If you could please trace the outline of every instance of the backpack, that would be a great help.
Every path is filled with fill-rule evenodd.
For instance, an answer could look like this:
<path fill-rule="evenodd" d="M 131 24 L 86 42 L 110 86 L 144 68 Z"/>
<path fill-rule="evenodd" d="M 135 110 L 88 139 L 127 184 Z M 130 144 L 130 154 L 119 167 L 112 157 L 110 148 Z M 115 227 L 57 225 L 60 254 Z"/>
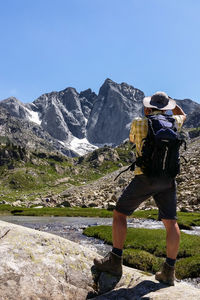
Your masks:
<path fill-rule="evenodd" d="M 140 167 L 143 173 L 148 177 L 156 177 L 165 176 L 174 178 L 178 174 L 180 173 L 180 165 L 179 148 L 184 142 L 186 150 L 186 143 L 183 137 L 179 134 L 176 123 L 176 120 L 172 117 L 168 115 L 159 114 L 157 115 L 151 115 L 147 116 L 148 120 L 148 132 L 146 138 L 143 139 L 143 145 L 141 151 L 142 155 L 137 157 L 135 164 Z"/>

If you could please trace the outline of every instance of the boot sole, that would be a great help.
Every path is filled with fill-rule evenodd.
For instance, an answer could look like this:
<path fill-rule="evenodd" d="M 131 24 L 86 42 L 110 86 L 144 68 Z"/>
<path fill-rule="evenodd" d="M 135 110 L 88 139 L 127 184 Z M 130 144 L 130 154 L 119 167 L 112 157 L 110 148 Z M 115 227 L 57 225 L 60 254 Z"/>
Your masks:
<path fill-rule="evenodd" d="M 155 279 L 161 283 L 163 283 L 170 286 L 174 286 L 175 285 L 174 282 L 165 281 L 160 279 L 158 279 L 155 275 Z"/>

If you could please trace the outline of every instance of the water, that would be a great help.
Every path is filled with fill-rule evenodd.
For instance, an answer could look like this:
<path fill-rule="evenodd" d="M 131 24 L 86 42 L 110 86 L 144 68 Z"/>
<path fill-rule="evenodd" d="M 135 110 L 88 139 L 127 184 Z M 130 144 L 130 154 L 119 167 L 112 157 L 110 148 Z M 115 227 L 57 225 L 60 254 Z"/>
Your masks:
<path fill-rule="evenodd" d="M 104 242 L 100 240 L 88 237 L 82 234 L 83 230 L 84 229 L 89 226 L 104 225 L 112 225 L 112 218 L 97 218 L 75 217 L 42 217 L 20 216 L 0 216 L 0 220 L 8 222 L 38 230 L 47 232 L 58 235 L 62 237 L 88 247 L 92 250 L 102 255 L 106 253 L 111 250 L 111 246 L 104 244 Z M 128 219 L 128 227 L 137 228 L 144 228 L 153 229 L 164 228 L 162 222 L 153 220 L 139 219 Z M 194 230 L 182 230 L 186 233 L 200 235 L 200 227 L 196 227 Z"/>

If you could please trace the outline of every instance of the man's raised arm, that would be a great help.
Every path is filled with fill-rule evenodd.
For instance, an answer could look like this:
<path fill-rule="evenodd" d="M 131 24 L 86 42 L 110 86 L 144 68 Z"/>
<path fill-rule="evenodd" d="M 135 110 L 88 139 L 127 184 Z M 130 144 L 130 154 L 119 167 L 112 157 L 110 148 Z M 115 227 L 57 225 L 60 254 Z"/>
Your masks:
<path fill-rule="evenodd" d="M 186 115 L 180 106 L 176 105 L 176 106 L 172 111 L 174 116 L 175 115 L 180 115 L 184 116 L 183 121 L 183 123 L 186 119 Z"/>

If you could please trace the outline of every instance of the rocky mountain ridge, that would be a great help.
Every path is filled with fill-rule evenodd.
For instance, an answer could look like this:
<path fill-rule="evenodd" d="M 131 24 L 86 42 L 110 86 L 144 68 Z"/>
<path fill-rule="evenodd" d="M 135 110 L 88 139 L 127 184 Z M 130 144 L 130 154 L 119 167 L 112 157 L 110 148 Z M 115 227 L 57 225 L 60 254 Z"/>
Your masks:
<path fill-rule="evenodd" d="M 143 108 L 142 101 L 144 97 L 144 93 L 140 90 L 126 83 L 119 84 L 107 78 L 101 87 L 97 96 L 91 89 L 78 93 L 75 88 L 69 87 L 61 91 L 48 93 L 42 95 L 31 103 L 25 104 L 13 97 L 0 101 L 0 116 L 1 118 L 0 131 L 1 136 L 9 135 L 9 138 L 13 141 L 20 144 L 25 144 L 32 148 L 45 147 L 59 151 L 66 155 L 71 156 L 82 155 L 106 144 L 114 146 L 118 145 L 124 141 L 128 137 L 131 121 L 136 117 L 143 116 Z M 188 120 L 186 125 L 191 128 L 199 126 L 199 120 L 200 104 L 188 99 L 176 100 L 188 115 Z"/>
<path fill-rule="evenodd" d="M 10 115 L 10 113 L 4 108 L 0 106 L 0 136 L 1 140 L 9 140 L 13 143 L 20 146 L 32 149 L 42 149 L 46 151 L 58 151 L 68 156 L 76 156 L 77 154 L 71 150 L 61 144 L 40 126 L 37 123 L 28 121 L 23 119 L 20 119 Z"/>

